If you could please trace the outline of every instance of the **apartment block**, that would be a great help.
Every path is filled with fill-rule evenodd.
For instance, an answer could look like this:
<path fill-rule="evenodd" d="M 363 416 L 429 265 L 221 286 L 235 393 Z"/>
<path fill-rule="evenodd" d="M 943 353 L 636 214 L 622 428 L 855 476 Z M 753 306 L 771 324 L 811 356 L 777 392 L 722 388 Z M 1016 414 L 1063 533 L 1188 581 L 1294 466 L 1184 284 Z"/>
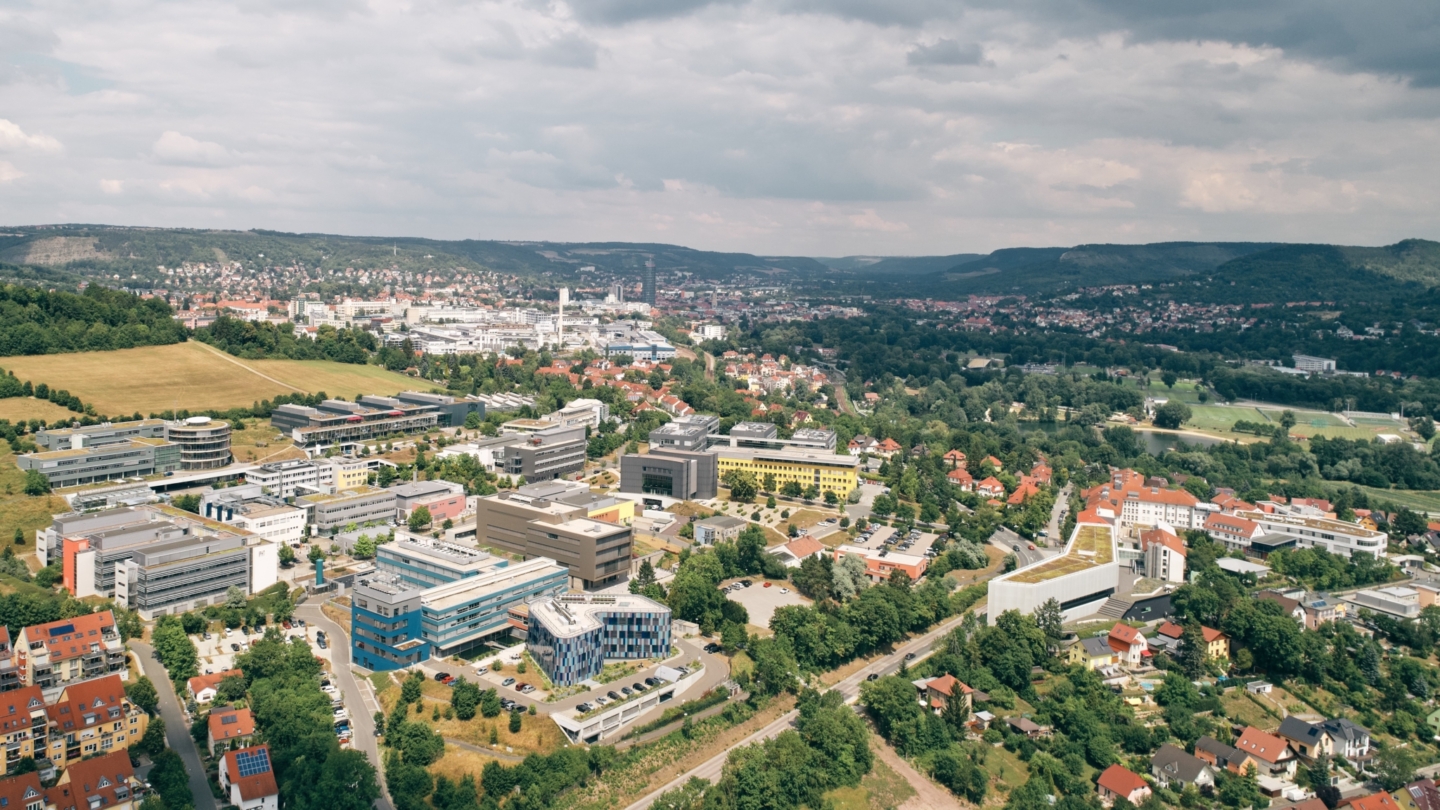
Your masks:
<path fill-rule="evenodd" d="M 671 611 L 667 606 L 639 595 L 583 594 L 564 594 L 531 602 L 526 645 L 531 655 L 556 685 L 567 686 L 599 675 L 607 660 L 668 658 L 671 644 Z"/>
<path fill-rule="evenodd" d="M 591 516 L 617 513 L 617 505 L 608 500 L 596 500 L 585 485 L 569 486 L 560 481 L 544 484 L 530 485 L 478 499 L 477 508 L 477 538 L 480 543 L 527 557 L 548 557 L 568 567 L 575 587 L 593 588 L 619 581 L 628 574 L 632 545 L 631 529 L 627 526 L 599 520 Z"/>
<path fill-rule="evenodd" d="M 38 686 L 49 698 L 58 695 L 66 687 L 75 683 L 114 674 L 122 680 L 128 679 L 126 652 L 112 613 L 105 611 L 27 627 L 21 631 L 17 640 L 15 659 L 22 686 Z"/>
<path fill-rule="evenodd" d="M 120 676 L 112 675 L 69 685 L 62 689 L 54 701 L 45 707 L 46 731 L 43 755 L 37 740 L 36 749 L 37 760 L 47 760 L 49 768 L 65 769 L 86 758 L 127 749 L 142 738 L 149 724 L 149 715 L 128 700 Z"/>

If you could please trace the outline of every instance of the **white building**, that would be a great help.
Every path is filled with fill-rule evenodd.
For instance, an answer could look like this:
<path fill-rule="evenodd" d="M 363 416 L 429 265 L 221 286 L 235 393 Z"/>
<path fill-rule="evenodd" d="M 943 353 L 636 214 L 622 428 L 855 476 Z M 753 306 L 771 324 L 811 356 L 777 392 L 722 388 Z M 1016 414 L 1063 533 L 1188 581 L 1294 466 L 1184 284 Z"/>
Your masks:
<path fill-rule="evenodd" d="M 1136 526 L 1154 526 L 1163 523 L 1181 530 L 1202 528 L 1206 517 L 1209 513 L 1195 497 L 1185 490 L 1150 487 L 1144 487 L 1125 492 L 1120 518 L 1121 529 Z"/>
<path fill-rule="evenodd" d="M 715 340 L 724 339 L 726 335 L 726 329 L 723 325 L 713 324 L 704 324 L 696 328 L 694 333 L 700 340 Z"/>
<path fill-rule="evenodd" d="M 278 810 L 278 788 L 270 758 L 268 745 L 259 745 L 228 752 L 222 757 L 218 767 L 218 778 L 221 789 L 232 806 L 245 810 Z"/>
<path fill-rule="evenodd" d="M 1082 513 L 1063 554 L 1011 572 L 993 580 L 990 585 L 987 611 L 992 617 L 1008 610 L 1016 610 L 1028 615 L 1050 598 L 1057 599 L 1065 611 L 1096 608 L 1116 592 L 1120 582 L 1120 566 L 1114 530 L 1103 511 Z"/>
<path fill-rule="evenodd" d="M 1313 373 L 1330 373 L 1336 371 L 1336 360 L 1318 357 L 1298 354 L 1292 355 L 1297 371 Z"/>
<path fill-rule="evenodd" d="M 586 426 L 597 430 L 601 423 L 610 419 L 610 411 L 608 405 L 596 399 L 582 398 L 573 400 L 558 410 L 546 416 L 546 420 L 565 427 Z"/>
<path fill-rule="evenodd" d="M 1298 548 L 1320 548 L 1332 553 L 1348 557 L 1358 552 L 1371 554 L 1382 559 L 1387 556 L 1388 536 L 1382 532 L 1369 530 L 1358 524 L 1330 519 L 1266 513 L 1258 511 L 1237 511 L 1236 516 L 1259 525 L 1264 534 L 1276 534 L 1296 538 Z"/>

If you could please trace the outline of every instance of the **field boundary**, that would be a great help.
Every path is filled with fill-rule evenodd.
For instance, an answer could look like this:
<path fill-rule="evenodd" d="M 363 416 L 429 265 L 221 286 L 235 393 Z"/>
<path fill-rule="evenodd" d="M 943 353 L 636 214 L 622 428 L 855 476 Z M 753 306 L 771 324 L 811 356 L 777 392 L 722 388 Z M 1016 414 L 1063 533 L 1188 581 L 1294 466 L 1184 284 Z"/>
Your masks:
<path fill-rule="evenodd" d="M 266 380 L 299 393 L 309 393 L 304 390 L 269 376 L 245 364 L 238 359 L 201 341 L 193 341 L 198 345 L 225 360 L 248 371 L 253 374 Z"/>

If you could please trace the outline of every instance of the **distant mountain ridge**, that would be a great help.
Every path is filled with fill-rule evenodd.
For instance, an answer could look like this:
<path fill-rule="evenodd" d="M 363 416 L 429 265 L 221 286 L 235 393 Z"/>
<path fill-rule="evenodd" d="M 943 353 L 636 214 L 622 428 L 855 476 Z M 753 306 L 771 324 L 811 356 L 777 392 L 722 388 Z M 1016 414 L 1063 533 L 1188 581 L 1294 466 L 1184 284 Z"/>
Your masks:
<path fill-rule="evenodd" d="M 834 270 L 854 273 L 858 275 L 913 274 L 935 273 L 957 265 L 983 258 L 982 254 L 965 253 L 943 256 L 901 256 L 895 257 L 873 256 L 850 256 L 839 258 L 815 258 L 816 261 Z"/>

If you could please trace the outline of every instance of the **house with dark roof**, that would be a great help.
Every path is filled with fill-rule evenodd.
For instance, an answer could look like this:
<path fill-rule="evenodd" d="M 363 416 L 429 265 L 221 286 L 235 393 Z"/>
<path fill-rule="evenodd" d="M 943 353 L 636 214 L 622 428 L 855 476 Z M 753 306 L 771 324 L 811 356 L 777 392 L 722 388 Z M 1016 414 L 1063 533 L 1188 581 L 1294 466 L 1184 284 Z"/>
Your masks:
<path fill-rule="evenodd" d="M 1286 741 L 1300 757 L 1312 761 L 1321 756 L 1333 755 L 1333 739 L 1318 725 L 1310 723 L 1291 715 L 1283 719 L 1275 735 Z"/>
<path fill-rule="evenodd" d="M 1216 782 L 1215 770 L 1211 765 L 1173 745 L 1165 744 L 1151 757 L 1151 773 L 1161 787 L 1169 788 L 1173 784 L 1177 790 L 1189 785 L 1194 785 L 1198 788 L 1213 787 Z"/>
<path fill-rule="evenodd" d="M 1352 762 L 1359 762 L 1369 758 L 1371 751 L 1371 735 L 1367 729 L 1345 718 L 1333 718 L 1318 724 L 1333 741 L 1333 754 Z"/>
<path fill-rule="evenodd" d="M 1224 769 L 1234 772 L 1238 770 L 1238 766 L 1246 758 L 1234 748 L 1208 736 L 1202 736 L 1196 741 L 1194 751 L 1197 758 L 1208 764 L 1217 770 Z"/>
<path fill-rule="evenodd" d="M 1116 764 L 1106 769 L 1100 776 L 1097 782 L 1097 790 L 1101 803 L 1108 808 L 1119 798 L 1124 798 L 1133 805 L 1138 805 L 1151 795 L 1152 791 L 1148 784 L 1138 775 L 1120 765 Z"/>
<path fill-rule="evenodd" d="M 1440 810 L 1440 790 L 1432 779 L 1426 778 L 1408 784 L 1404 788 L 1393 793 L 1392 797 L 1403 810 Z"/>

